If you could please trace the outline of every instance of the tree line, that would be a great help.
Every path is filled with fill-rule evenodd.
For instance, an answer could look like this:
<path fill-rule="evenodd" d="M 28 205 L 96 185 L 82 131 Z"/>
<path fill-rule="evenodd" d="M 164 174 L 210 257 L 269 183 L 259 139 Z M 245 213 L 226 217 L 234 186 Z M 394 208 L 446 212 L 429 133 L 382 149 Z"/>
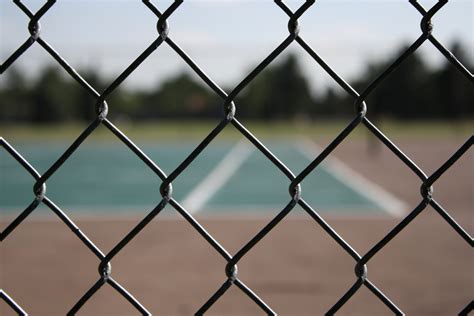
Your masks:
<path fill-rule="evenodd" d="M 446 61 L 439 67 L 434 69 L 426 64 L 420 54 L 415 52 L 392 73 L 371 93 L 366 101 L 371 116 L 399 119 L 457 119 L 474 117 L 474 91 L 472 81 L 465 78 L 453 65 Z M 237 117 L 244 118 L 270 120 L 337 118 L 354 116 L 354 99 L 344 92 L 331 87 L 320 95 L 313 95 L 308 81 L 302 73 L 296 55 L 288 55 L 285 59 L 267 68 L 252 81 L 239 95 L 235 101 L 237 106 Z M 15 68 L 10 68 L 2 77 L 3 82 L 0 86 L 0 121 L 4 123 L 13 122 L 43 123 L 89 121 L 95 117 L 95 101 L 86 90 L 56 67 L 48 66 L 43 69 L 34 81 Z M 161 85 L 153 89 L 141 91 L 122 88 L 117 88 L 107 99 L 109 106 L 109 117 L 142 120 L 214 118 L 223 116 L 223 100 L 196 78 L 184 72 L 164 81 Z M 369 65 L 361 75 L 349 83 L 359 92 L 369 85 L 405 48 L 384 60 L 380 60 Z M 97 91 L 104 91 L 109 78 L 103 78 L 94 70 L 79 72 Z M 466 57 L 460 45 L 456 43 L 452 48 L 454 55 L 464 62 L 467 68 L 473 69 L 473 60 Z M 323 71 L 315 66 L 315 71 Z"/>

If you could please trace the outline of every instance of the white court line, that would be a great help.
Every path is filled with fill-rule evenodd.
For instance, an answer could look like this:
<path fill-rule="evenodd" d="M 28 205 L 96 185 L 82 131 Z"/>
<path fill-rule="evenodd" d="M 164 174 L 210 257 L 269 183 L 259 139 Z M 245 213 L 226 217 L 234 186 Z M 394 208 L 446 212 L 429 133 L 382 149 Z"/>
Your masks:
<path fill-rule="evenodd" d="M 395 217 L 401 217 L 407 213 L 408 205 L 380 186 L 369 180 L 354 170 L 350 168 L 341 161 L 333 156 L 331 156 L 324 160 L 326 170 L 337 179 L 348 186 L 359 194 L 367 198 L 383 210 Z M 298 146 L 299 150 L 312 161 L 322 150 L 317 144 L 310 140 L 303 140 Z"/>
<path fill-rule="evenodd" d="M 249 157 L 254 150 L 253 146 L 251 146 L 244 140 L 242 140 L 229 151 L 229 152 L 201 183 L 198 184 L 185 198 L 182 203 L 183 207 L 191 213 L 198 212 L 206 203 L 230 178 Z"/>

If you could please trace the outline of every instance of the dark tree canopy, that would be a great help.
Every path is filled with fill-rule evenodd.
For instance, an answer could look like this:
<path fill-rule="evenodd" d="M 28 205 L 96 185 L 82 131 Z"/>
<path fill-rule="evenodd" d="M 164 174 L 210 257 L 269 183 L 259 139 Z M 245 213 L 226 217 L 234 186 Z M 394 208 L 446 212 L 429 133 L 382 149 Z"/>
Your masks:
<path fill-rule="evenodd" d="M 467 79 L 447 60 L 437 69 L 428 66 L 416 51 L 384 80 L 369 96 L 366 101 L 369 109 L 368 115 L 373 118 L 384 117 L 406 119 L 439 119 L 474 118 L 474 92 L 472 80 Z M 330 87 L 322 95 L 312 95 L 309 82 L 302 73 L 296 56 L 290 54 L 266 68 L 235 99 L 237 110 L 236 115 L 240 118 L 271 120 L 282 120 L 298 118 L 338 118 L 354 115 L 353 98 Z M 44 123 L 76 121 L 90 121 L 95 117 L 96 100 L 60 68 L 50 66 L 43 69 L 34 80 L 12 66 L 0 79 L 0 122 Z M 216 118 L 223 116 L 223 101 L 198 78 L 184 72 L 164 81 L 159 87 L 146 91 L 131 90 L 121 87 L 113 92 L 107 99 L 110 117 L 140 120 Z M 407 48 L 403 47 L 392 56 L 367 66 L 365 71 L 351 83 L 360 93 Z M 112 79 L 101 77 L 93 68 L 79 73 L 100 93 Z M 454 44 L 451 52 L 472 71 L 473 63 L 464 52 L 460 44 Z"/>

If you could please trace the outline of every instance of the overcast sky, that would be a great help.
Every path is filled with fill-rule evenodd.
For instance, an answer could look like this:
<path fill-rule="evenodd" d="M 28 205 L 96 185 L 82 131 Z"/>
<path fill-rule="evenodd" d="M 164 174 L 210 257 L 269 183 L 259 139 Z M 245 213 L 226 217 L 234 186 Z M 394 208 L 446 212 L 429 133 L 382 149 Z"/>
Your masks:
<path fill-rule="evenodd" d="M 288 18 L 272 0 L 185 0 L 170 18 L 170 37 L 184 49 L 218 84 L 227 87 L 235 85 L 260 61 L 265 57 L 288 35 L 287 24 Z M 420 24 L 421 16 L 407 0 L 318 0 L 300 19 L 301 35 L 338 73 L 348 80 L 356 77 L 369 61 L 387 58 L 404 43 L 412 43 L 420 34 Z M 47 12 L 41 20 L 42 30 L 41 36 L 76 68 L 92 67 L 109 76 L 118 74 L 156 38 L 156 18 L 140 0 L 58 0 L 51 10 Z M 433 19 L 434 35 L 449 48 L 455 39 L 463 43 L 470 62 L 474 64 L 474 0 L 451 0 Z M 152 87 L 172 75 L 189 69 L 168 46 L 162 45 L 125 83 L 131 87 Z M 0 0 L 0 60 L 5 60 L 28 36 L 26 16 L 11 1 Z M 294 42 L 290 50 L 301 56 L 301 64 L 315 93 L 332 82 L 309 56 Z M 15 63 L 34 75 L 37 70 L 54 60 L 36 44 Z M 442 56 L 428 41 L 421 50 L 427 61 L 434 65 L 441 63 Z M 27 6 L 35 10 L 45 1 L 23 0 Z M 157 1 L 157 6 L 163 10 L 173 1 Z M 286 1 L 290 7 L 295 8 L 303 1 Z M 427 9 L 437 1 L 421 1 Z"/>

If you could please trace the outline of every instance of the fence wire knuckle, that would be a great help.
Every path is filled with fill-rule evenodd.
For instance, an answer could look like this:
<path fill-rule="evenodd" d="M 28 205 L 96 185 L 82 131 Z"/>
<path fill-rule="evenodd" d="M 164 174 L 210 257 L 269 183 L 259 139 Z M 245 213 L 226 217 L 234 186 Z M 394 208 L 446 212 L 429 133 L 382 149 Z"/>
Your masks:
<path fill-rule="evenodd" d="M 197 311 L 195 315 L 204 315 L 233 285 L 238 288 L 266 314 L 277 315 L 270 306 L 239 278 L 237 264 L 298 205 L 355 261 L 355 279 L 353 285 L 339 298 L 335 298 L 333 306 L 328 309 L 327 315 L 334 315 L 363 285 L 392 312 L 397 315 L 404 315 L 403 311 L 367 277 L 370 260 L 430 205 L 461 238 L 474 248 L 473 238 L 459 225 L 435 198 L 433 187 L 446 171 L 454 165 L 472 147 L 474 136 L 470 137 L 448 160 L 429 176 L 404 153 L 376 126 L 367 117 L 370 113 L 370 106 L 367 102 L 368 96 L 395 70 L 422 45 L 428 40 L 468 81 L 473 82 L 473 75 L 459 60 L 436 39 L 431 19 L 447 4 L 447 0 L 437 2 L 427 10 L 416 0 L 408 1 L 421 15 L 421 35 L 367 86 L 359 93 L 332 69 L 300 35 L 301 26 L 298 21 L 316 2 L 307 0 L 293 12 L 282 0 L 275 0 L 275 5 L 288 16 L 288 36 L 227 94 L 219 85 L 215 83 L 179 45 L 173 41 L 169 19 L 185 1 L 175 0 L 163 13 L 149 0 L 142 0 L 142 4 L 156 16 L 157 37 L 101 94 L 88 82 L 51 46 L 42 38 L 40 20 L 57 2 L 48 0 L 34 13 L 20 0 L 12 1 L 29 19 L 26 27 L 30 35 L 0 66 L 0 73 L 3 73 L 35 43 L 44 49 L 95 101 L 96 116 L 82 132 L 44 173 L 40 174 L 8 141 L 0 137 L 0 147 L 31 175 L 34 182 L 32 201 L 0 234 L 1 242 L 11 235 L 42 203 L 57 216 L 71 231 L 98 259 L 99 278 L 69 310 L 68 315 L 75 315 L 100 288 L 107 284 L 124 298 L 142 315 L 152 315 L 147 309 L 112 276 L 112 261 L 168 204 L 195 229 L 194 230 L 228 263 L 223 267 L 223 283 Z M 353 117 L 332 141 L 299 173 L 295 174 L 242 123 L 238 119 L 238 106 L 236 99 L 240 92 L 247 86 L 282 53 L 292 44 L 299 46 L 354 100 L 355 113 Z M 305 201 L 302 191 L 302 181 L 316 169 L 361 124 L 419 178 L 421 198 L 419 204 L 366 253 L 361 255 L 331 227 L 315 209 Z M 172 184 L 225 128 L 234 128 L 271 162 L 288 180 L 290 197 L 288 201 L 268 223 L 232 256 L 173 196 Z M 108 111 L 114 111 L 114 104 L 108 105 L 107 99 L 140 65 L 163 44 L 167 44 L 214 93 L 221 99 L 223 107 L 222 117 L 208 134 L 169 175 L 125 134 L 107 118 Z M 49 180 L 100 125 L 104 126 L 156 175 L 161 182 L 159 190 L 161 201 L 128 233 L 107 253 L 103 253 L 80 229 L 69 216 L 48 197 L 46 187 Z M 14 311 L 20 315 L 28 314 L 1 288 L 0 297 Z M 466 316 L 474 307 L 472 300 L 459 313 Z M 317 2 L 313 9 L 317 10 Z"/>

